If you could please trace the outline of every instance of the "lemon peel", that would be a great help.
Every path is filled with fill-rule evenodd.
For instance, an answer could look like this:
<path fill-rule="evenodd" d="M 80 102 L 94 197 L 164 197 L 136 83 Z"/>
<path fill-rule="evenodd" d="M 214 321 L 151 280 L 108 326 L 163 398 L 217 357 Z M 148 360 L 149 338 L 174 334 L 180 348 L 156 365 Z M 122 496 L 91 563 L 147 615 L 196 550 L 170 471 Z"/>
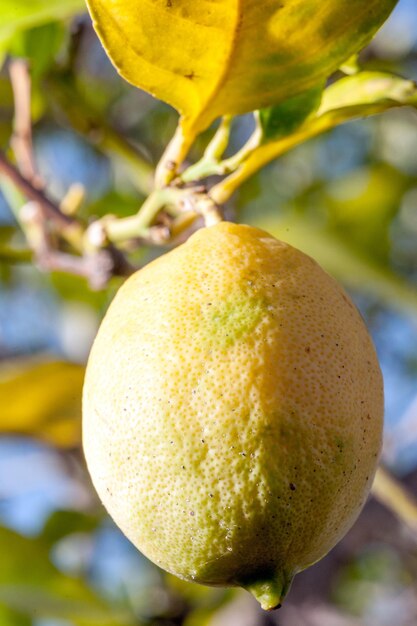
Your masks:
<path fill-rule="evenodd" d="M 341 287 L 308 256 L 260 230 L 248 226 L 222 223 L 198 231 L 184 244 L 146 266 L 126 281 L 108 310 L 93 347 L 88 363 L 83 400 L 83 437 L 85 454 L 93 482 L 107 510 L 130 540 L 156 564 L 182 578 L 209 585 L 242 586 L 251 592 L 266 610 L 280 606 L 295 574 L 323 557 L 349 529 L 360 512 L 373 481 L 381 446 L 383 415 L 383 383 L 374 347 L 359 312 Z"/>

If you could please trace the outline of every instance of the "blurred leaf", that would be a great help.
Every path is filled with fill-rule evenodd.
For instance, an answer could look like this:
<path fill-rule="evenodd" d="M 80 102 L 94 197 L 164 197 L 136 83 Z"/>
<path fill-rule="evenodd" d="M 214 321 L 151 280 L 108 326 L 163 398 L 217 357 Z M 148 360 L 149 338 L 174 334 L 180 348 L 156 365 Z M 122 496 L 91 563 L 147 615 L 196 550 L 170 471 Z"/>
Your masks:
<path fill-rule="evenodd" d="M 116 163 L 122 166 L 124 174 L 128 176 L 133 186 L 145 196 L 153 190 L 153 168 L 150 164 L 126 137 L 109 124 L 107 107 L 108 103 L 108 95 L 105 99 L 106 108 L 104 112 L 100 110 L 97 97 L 97 86 L 92 84 L 91 77 L 88 77 L 88 91 L 80 89 L 79 79 L 76 83 L 67 76 L 48 78 L 48 102 L 59 110 L 59 115 L 67 119 L 70 125 L 100 150 L 106 154 Z M 86 100 L 86 95 L 91 93 L 90 98 Z"/>
<path fill-rule="evenodd" d="M 81 437 L 81 397 L 84 374 L 84 367 L 73 363 L 54 361 L 37 362 L 31 361 L 18 361 L 0 368 L 0 404 L 3 408 L 0 419 L 0 434 L 15 433 L 39 438 L 53 445 L 65 448 L 79 446 Z"/>
<path fill-rule="evenodd" d="M 32 626 L 32 620 L 25 615 L 20 614 L 16 612 L 1 604 L 0 605 L 0 622 L 1 626 Z"/>
<path fill-rule="evenodd" d="M 406 568 L 406 562 L 401 559 L 401 554 L 383 544 L 375 544 L 364 551 L 356 558 L 342 568 L 335 582 L 333 593 L 334 602 L 350 614 L 361 616 L 375 613 L 375 608 L 384 601 L 390 604 L 390 600 L 394 600 L 409 588 L 411 592 L 413 580 Z"/>
<path fill-rule="evenodd" d="M 320 104 L 324 86 L 324 82 L 302 93 L 279 104 L 259 111 L 259 120 L 263 135 L 263 142 L 265 142 L 291 134 L 311 115 L 316 112 Z"/>
<path fill-rule="evenodd" d="M 1 17 L 0 28 L 0 52 L 6 50 L 12 38 L 17 32 L 47 23 L 52 21 L 64 19 L 84 10 L 85 6 L 84 0 L 0 0 L 0 13 Z"/>
<path fill-rule="evenodd" d="M 121 279 L 112 281 L 111 285 L 105 290 L 97 291 L 92 291 L 84 278 L 75 275 L 53 272 L 49 277 L 51 282 L 51 286 L 60 298 L 68 301 L 83 302 L 94 308 L 94 310 L 100 313 L 104 312 L 107 308 L 118 287 Z"/>
<path fill-rule="evenodd" d="M 10 245 L 10 241 L 16 232 L 16 229 L 12 226 L 7 225 L 3 226 L 0 225 L 0 263 L 4 263 L 9 264 L 30 262 L 32 259 L 32 252 L 26 248 L 15 248 Z"/>
<path fill-rule="evenodd" d="M 217 612 L 217 606 L 209 609 L 200 608 L 196 608 L 190 611 L 185 620 L 183 626 L 208 626 L 213 623 L 212 621 L 213 617 Z"/>
<path fill-rule="evenodd" d="M 4 247 L 0 246 L 0 263 L 12 264 L 19 263 L 28 263 L 32 261 L 33 256 L 32 252 L 28 249 L 21 249 L 11 248 L 6 246 Z"/>
<path fill-rule="evenodd" d="M 13 235 L 14 235 L 16 229 L 12 226 L 8 225 L 0 225 L 0 246 L 2 246 L 8 243 Z"/>
<path fill-rule="evenodd" d="M 49 545 L 55 543 L 69 534 L 78 533 L 91 533 L 101 521 L 100 517 L 87 514 L 79 511 L 71 510 L 59 510 L 53 512 L 48 519 L 42 531 L 42 539 Z"/>
<path fill-rule="evenodd" d="M 100 597 L 81 579 L 67 576 L 59 572 L 50 562 L 48 549 L 40 539 L 27 539 L 10 530 L 0 527 L 0 552 L 1 556 L 0 577 L 0 604 L 25 615 L 38 619 L 43 618 L 55 618 L 68 619 L 76 626 L 116 626 L 133 625 L 133 621 L 128 613 L 113 606 Z"/>
<path fill-rule="evenodd" d="M 372 488 L 372 494 L 378 501 L 386 507 L 405 525 L 410 529 L 415 537 L 417 533 L 417 501 L 415 495 L 408 490 L 405 486 L 385 469 L 381 466 L 377 472 Z"/>
<path fill-rule="evenodd" d="M 14 185 L 10 179 L 4 175 L 0 174 L 0 189 L 13 215 L 16 217 L 18 216 L 20 209 L 26 202 L 26 198 L 17 187 L 18 186 Z"/>
<path fill-rule="evenodd" d="M 365 46 L 396 5 L 396 0 L 308 0 L 288 0 L 284 3 L 243 1 L 238 3 L 225 0 L 209 3 L 210 9 L 202 11 L 201 5 L 193 0 L 135 3 L 128 0 L 88 0 L 95 27 L 110 57 L 122 75 L 129 81 L 175 107 L 195 132 L 204 129 L 217 117 L 226 113 L 238 114 L 274 104 L 308 89 L 334 72 L 346 58 Z"/>
<path fill-rule="evenodd" d="M 52 22 L 23 31 L 19 31 L 12 40 L 9 49 L 10 54 L 28 59 L 30 62 L 31 75 L 32 81 L 36 81 L 50 69 L 63 43 L 65 34 L 65 27 L 59 22 Z"/>
<path fill-rule="evenodd" d="M 125 217 L 137 213 L 139 201 L 137 194 L 133 188 L 122 189 L 122 193 L 114 188 L 112 188 L 107 193 L 88 205 L 88 216 L 100 217 L 108 214 L 115 215 L 118 217 Z"/>
<path fill-rule="evenodd" d="M 393 168 L 381 163 L 375 163 L 350 172 L 325 186 L 321 202 L 326 206 L 328 214 L 328 222 L 332 230 L 350 245 L 355 247 L 367 257 L 372 250 L 372 257 L 375 261 L 388 264 L 390 259 L 392 234 L 391 233 L 392 220 L 400 208 L 400 199 L 406 188 L 406 178 Z"/>
<path fill-rule="evenodd" d="M 297 216 L 274 217 L 265 215 L 253 221 L 256 226 L 266 230 L 278 238 L 283 240 L 309 254 L 330 273 L 352 288 L 375 296 L 389 306 L 410 313 L 417 314 L 417 288 L 398 276 L 388 268 L 366 257 L 350 246 L 334 233 L 322 227 L 320 223 L 310 218 Z"/>

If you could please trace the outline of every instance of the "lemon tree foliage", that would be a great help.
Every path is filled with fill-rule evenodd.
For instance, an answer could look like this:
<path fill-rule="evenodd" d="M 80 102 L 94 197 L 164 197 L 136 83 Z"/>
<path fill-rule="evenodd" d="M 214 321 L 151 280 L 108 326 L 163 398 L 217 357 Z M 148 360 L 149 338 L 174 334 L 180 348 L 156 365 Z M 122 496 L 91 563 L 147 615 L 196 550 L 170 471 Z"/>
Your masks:
<path fill-rule="evenodd" d="M 10 42 L 9 53 L 15 57 L 26 58 L 31 64 L 33 68 L 31 74 L 32 81 L 36 82 L 38 78 L 42 77 L 54 63 L 57 54 L 63 43 L 66 33 L 64 25 L 58 21 L 54 21 L 26 30 L 19 31 Z"/>
<path fill-rule="evenodd" d="M 3 408 L 0 418 L 0 433 L 18 434 L 37 437 L 58 447 L 69 448 L 78 446 L 80 442 L 81 420 L 81 393 L 84 375 L 84 367 L 73 363 L 52 361 L 38 362 L 31 361 L 19 362 L 0 368 L 0 403 Z"/>
<path fill-rule="evenodd" d="M 80 578 L 65 575 L 51 564 L 48 546 L 40 539 L 29 539 L 0 526 L 0 550 L 2 555 L 0 571 L 0 618 L 3 613 L 8 616 L 9 622 L 2 623 L 19 626 L 32 624 L 32 619 L 65 619 L 75 626 L 132 626 L 137 623 L 126 613 L 121 611 L 99 596 Z"/>
<path fill-rule="evenodd" d="M 83 445 L 93 481 L 106 507 L 132 542 L 157 564 L 180 577 L 205 584 L 241 586 L 251 591 L 265 609 L 276 608 L 284 598 L 294 575 L 325 555 L 356 520 L 372 484 L 381 447 L 383 407 L 382 380 L 377 358 L 362 318 L 340 286 L 309 257 L 258 229 L 224 222 L 199 231 L 182 246 L 140 270 L 125 283 L 107 313 L 90 355 L 84 391 Z"/>
<path fill-rule="evenodd" d="M 304 124 L 307 128 L 310 122 L 312 127 L 316 121 L 329 127 L 348 121 L 355 117 L 359 117 L 379 112 L 402 105 L 417 106 L 417 88 L 414 82 L 386 72 L 370 71 L 362 71 L 354 75 L 343 78 L 336 81 L 323 91 L 324 85 L 320 85 L 287 100 L 276 106 L 261 110 L 259 114 L 263 133 L 263 142 L 266 143 L 294 133 Z"/>
<path fill-rule="evenodd" d="M 344 115 L 347 119 L 352 119 L 353 108 L 357 107 L 356 111 L 357 116 L 365 115 L 370 111 L 367 107 L 375 105 L 377 113 L 387 109 L 402 105 L 417 106 L 417 86 L 415 82 L 386 72 L 379 71 L 363 71 L 337 81 L 325 90 L 317 115 L 321 116 L 334 111 L 339 111 L 338 116 L 342 123 Z"/>
<path fill-rule="evenodd" d="M 32 626 L 32 620 L 27 616 L 15 611 L 8 608 L 0 604 L 0 623 L 4 626 Z"/>
<path fill-rule="evenodd" d="M 342 62 L 364 46 L 388 16 L 397 0 L 268 0 L 263 2 L 226 0 L 211 1 L 179 0 L 87 0 L 98 33 L 110 57 L 122 75 L 129 81 L 175 107 L 184 118 L 184 123 L 196 132 L 206 127 L 217 117 L 224 114 L 239 114 L 275 104 L 312 87 L 335 71 Z"/>
<path fill-rule="evenodd" d="M 30 262 L 32 257 L 31 252 L 27 249 L 17 249 L 13 247 L 11 241 L 16 230 L 11 226 L 0 226 L 0 263 L 6 264 L 9 263 L 13 263 L 20 260 Z"/>
<path fill-rule="evenodd" d="M 0 0 L 0 52 L 7 48 L 7 45 L 16 33 L 23 30 L 51 22 L 58 19 L 63 19 L 82 11 L 85 5 L 83 0 L 55 0 L 52 2 L 48 0 Z"/>
<path fill-rule="evenodd" d="M 308 140 L 349 121 L 383 112 L 401 106 L 417 107 L 417 87 L 415 82 L 384 72 L 363 71 L 356 75 L 343 78 L 331 85 L 323 92 L 320 107 L 303 119 L 303 109 L 298 124 L 296 116 L 292 134 L 279 127 L 280 133 L 276 135 L 264 131 L 259 145 L 249 153 L 239 169 L 228 179 L 211 190 L 212 197 L 218 202 L 224 203 L 243 182 L 267 164 Z M 308 93 L 295 98 L 292 102 L 296 104 L 309 101 Z M 289 105 L 286 101 L 282 106 L 283 110 Z"/>
<path fill-rule="evenodd" d="M 310 116 L 314 115 L 320 105 L 324 86 L 324 82 L 298 95 L 288 99 L 277 105 L 259 110 L 259 120 L 262 131 L 262 142 L 267 142 L 295 132 L 300 125 Z"/>

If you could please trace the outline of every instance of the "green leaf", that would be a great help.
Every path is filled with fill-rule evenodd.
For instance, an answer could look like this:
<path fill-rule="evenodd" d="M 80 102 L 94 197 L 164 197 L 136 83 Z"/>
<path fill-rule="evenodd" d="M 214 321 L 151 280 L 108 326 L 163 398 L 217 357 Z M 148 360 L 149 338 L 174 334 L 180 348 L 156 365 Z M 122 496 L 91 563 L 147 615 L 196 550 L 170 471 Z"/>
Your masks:
<path fill-rule="evenodd" d="M 226 114 L 238 114 L 273 105 L 309 89 L 333 73 L 343 61 L 366 45 L 396 5 L 396 0 L 276 0 L 262 2 L 226 0 L 163 0 L 148 2 L 129 0 L 87 0 L 95 27 L 111 59 L 121 74 L 129 81 L 175 107 L 184 117 L 183 128 L 194 134 L 208 126 L 216 117 Z"/>
<path fill-rule="evenodd" d="M 128 613 L 114 607 L 100 597 L 81 579 L 64 575 L 55 568 L 50 561 L 48 547 L 39 539 L 27 539 L 10 530 L 0 527 L 0 550 L 1 556 L 0 579 L 0 605 L 26 616 L 38 619 L 47 618 L 69 619 L 74 626 L 133 626 L 134 621 Z"/>
<path fill-rule="evenodd" d="M 279 104 L 259 111 L 259 121 L 262 131 L 262 139 L 264 143 L 294 133 L 297 129 L 309 116 L 314 114 L 320 105 L 324 83 L 320 84 L 302 93 Z"/>
<path fill-rule="evenodd" d="M 0 248 L 5 245 L 9 243 L 16 230 L 13 226 L 9 225 L 0 225 Z"/>
<path fill-rule="evenodd" d="M 360 116 L 369 114 L 370 106 L 374 105 L 378 107 L 378 112 L 400 105 L 417 106 L 417 85 L 412 81 L 384 72 L 363 71 L 354 75 L 341 79 L 333 84 L 324 91 L 321 105 L 317 113 L 318 117 L 334 112 L 341 120 L 345 116 L 348 120 L 352 115 L 352 109 L 355 108 L 355 115 Z"/>
<path fill-rule="evenodd" d="M 369 256 L 370 250 L 374 261 L 388 265 L 391 257 L 392 223 L 394 217 L 400 209 L 400 200 L 407 189 L 407 182 L 404 176 L 397 170 L 382 163 L 375 163 L 354 170 L 329 183 L 323 190 L 322 206 L 328 216 L 328 222 L 333 232 L 348 242 L 365 255 Z"/>
<path fill-rule="evenodd" d="M 29 263 L 33 260 L 33 255 L 31 251 L 27 249 L 23 249 L 13 248 L 5 246 L 0 246 L 0 263 L 10 264 L 11 265 L 23 263 Z"/>
<path fill-rule="evenodd" d="M 0 368 L 0 404 L 3 408 L 0 418 L 0 434 L 18 434 L 36 437 L 58 447 L 75 447 L 80 444 L 81 434 L 81 398 L 84 373 L 84 367 L 78 364 L 56 361 L 46 361 L 42 362 L 29 360 L 10 363 Z"/>
<path fill-rule="evenodd" d="M 235 190 L 246 180 L 265 165 L 303 143 L 346 122 L 363 117 L 374 115 L 399 106 L 417 106 L 417 85 L 413 82 L 388 73 L 378 72 L 362 72 L 355 75 L 346 77 L 335 83 L 323 92 L 322 102 L 315 116 L 310 116 L 294 133 L 260 145 L 254 150 L 242 164 L 239 171 L 221 183 L 211 189 L 211 196 L 216 202 L 221 203 L 225 202 Z"/>
<path fill-rule="evenodd" d="M 0 624 L 3 626 L 32 626 L 32 620 L 26 616 L 19 613 L 11 610 L 7 607 L 0 604 Z"/>
<path fill-rule="evenodd" d="M 59 22 L 52 22 L 23 31 L 19 31 L 12 40 L 9 49 L 9 53 L 15 56 L 26 58 L 30 61 L 31 75 L 32 80 L 36 82 L 43 75 L 47 72 L 52 65 L 58 52 L 63 44 L 65 32 L 64 26 Z"/>
<path fill-rule="evenodd" d="M 79 511 L 69 510 L 59 510 L 52 513 L 48 519 L 42 531 L 42 539 L 49 545 L 53 544 L 70 534 L 77 533 L 90 533 L 96 529 L 101 520 L 101 517 L 89 515 Z"/>
<path fill-rule="evenodd" d="M 27 248 L 21 248 L 13 247 L 10 243 L 10 241 L 17 230 L 12 226 L 0 226 L 0 263 L 10 264 L 23 263 L 29 263 L 32 259 L 32 252 Z"/>
<path fill-rule="evenodd" d="M 64 19 L 84 10 L 85 5 L 83 0 L 0 0 L 0 52 L 8 49 L 8 45 L 15 34 L 19 31 L 45 24 L 52 21 Z"/>

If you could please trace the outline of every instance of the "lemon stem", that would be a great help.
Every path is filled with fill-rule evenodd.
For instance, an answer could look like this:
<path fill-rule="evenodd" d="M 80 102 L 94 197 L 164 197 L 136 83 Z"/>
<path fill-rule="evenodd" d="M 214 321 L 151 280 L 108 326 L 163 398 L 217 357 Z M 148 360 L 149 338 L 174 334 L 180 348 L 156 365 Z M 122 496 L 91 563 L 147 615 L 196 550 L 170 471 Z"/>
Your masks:
<path fill-rule="evenodd" d="M 288 592 L 292 582 L 293 576 L 288 576 L 282 573 L 279 573 L 272 577 L 267 579 L 259 579 L 249 583 L 241 585 L 251 593 L 260 604 L 263 609 L 269 611 L 280 608 L 285 597 Z"/>

